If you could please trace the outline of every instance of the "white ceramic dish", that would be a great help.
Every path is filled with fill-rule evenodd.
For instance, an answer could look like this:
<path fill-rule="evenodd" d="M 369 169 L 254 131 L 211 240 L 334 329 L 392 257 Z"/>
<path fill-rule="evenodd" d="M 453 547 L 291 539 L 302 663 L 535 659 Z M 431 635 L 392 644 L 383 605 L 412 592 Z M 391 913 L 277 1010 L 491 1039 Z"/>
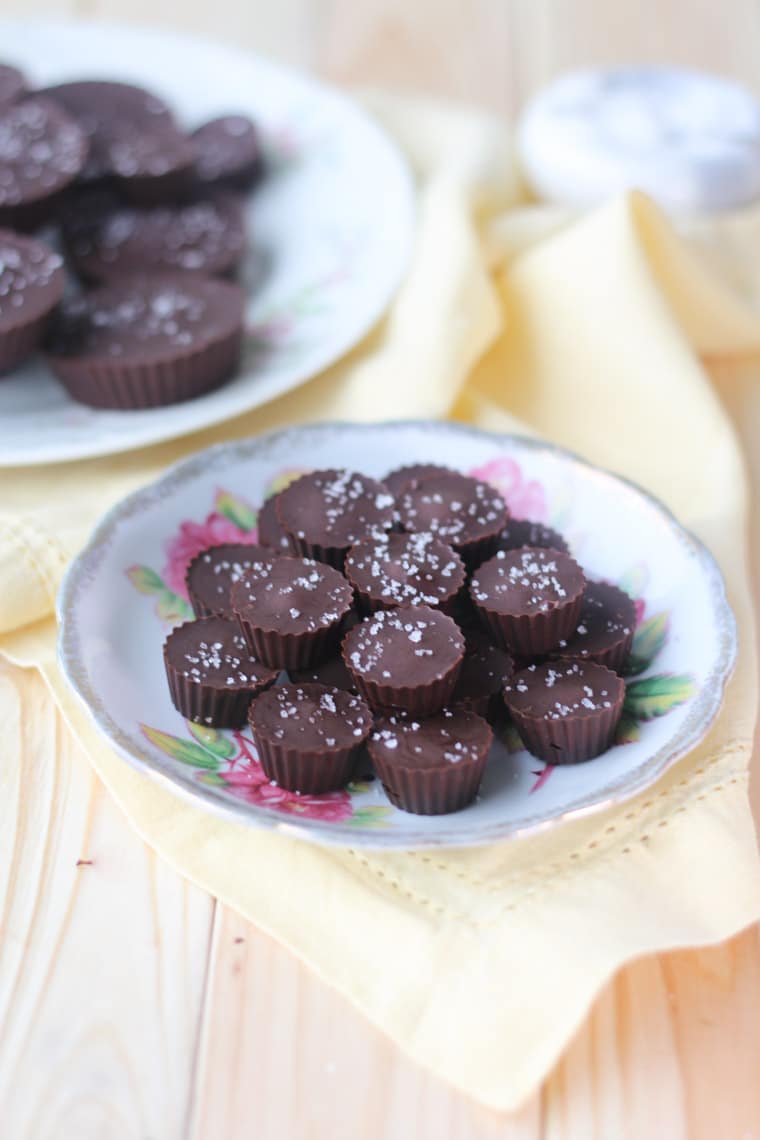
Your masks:
<path fill-rule="evenodd" d="M 413 234 L 414 204 L 412 180 L 400 154 L 382 130 L 347 97 L 294 72 L 237 50 L 173 34 L 105 24 L 25 20 L 0 20 L 2 58 L 21 67 L 38 86 L 88 76 L 118 79 L 148 86 L 165 99 L 188 128 L 231 109 L 250 114 L 261 127 L 270 173 L 247 203 L 253 249 L 241 277 L 249 292 L 247 349 L 239 375 L 220 390 L 184 404 L 138 412 L 102 412 L 74 403 L 37 357 L 0 384 L 0 466 L 40 464 L 128 450 L 192 432 L 261 405 L 307 380 L 351 348 L 382 315 L 407 265 Z"/>
<path fill-rule="evenodd" d="M 662 506 L 635 487 L 560 450 L 533 441 L 439 423 L 396 423 L 375 425 L 323 425 L 300 428 L 210 449 L 176 466 L 155 483 L 125 499 L 104 518 L 66 576 L 59 599 L 60 661 L 68 680 L 104 736 L 129 763 L 206 810 L 252 826 L 275 828 L 318 842 L 384 848 L 473 845 L 516 837 L 619 802 L 647 787 L 703 737 L 718 711 L 735 656 L 735 625 L 718 568 L 709 553 Z M 256 506 L 294 474 L 294 456 L 301 470 L 342 464 L 378 477 L 392 467 L 416 461 L 446 463 L 490 481 L 503 492 L 514 515 L 541 520 L 562 531 L 589 575 L 620 583 L 637 601 L 638 625 L 620 742 L 603 756 L 584 764 L 554 769 L 531 757 L 508 732 L 494 746 L 479 801 L 460 813 L 426 819 L 392 809 L 377 782 L 318 797 L 296 796 L 271 786 L 262 774 L 249 733 L 216 732 L 188 724 L 170 704 L 160 648 L 171 625 L 191 615 L 184 591 L 183 568 L 198 550 L 214 542 L 255 538 Z"/>

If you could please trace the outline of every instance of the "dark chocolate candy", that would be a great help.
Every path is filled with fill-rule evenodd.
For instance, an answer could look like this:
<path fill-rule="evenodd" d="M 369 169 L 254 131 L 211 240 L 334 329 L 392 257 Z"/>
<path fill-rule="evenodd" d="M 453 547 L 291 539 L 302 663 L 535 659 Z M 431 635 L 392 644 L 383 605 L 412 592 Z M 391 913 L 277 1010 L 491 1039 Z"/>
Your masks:
<path fill-rule="evenodd" d="M 233 585 L 231 596 L 233 608 L 253 652 L 274 667 L 289 669 L 305 669 L 334 655 L 342 633 L 344 619 L 351 609 L 354 594 L 345 579 L 333 568 L 312 560 L 277 556 L 254 563 L 248 572 Z"/>
<path fill-rule="evenodd" d="M 294 554 L 290 539 L 282 527 L 277 516 L 276 503 L 276 495 L 271 495 L 260 507 L 257 520 L 258 537 L 259 543 L 276 551 L 283 554 Z"/>
<path fill-rule="evenodd" d="M 441 465 L 431 464 L 413 464 L 394 469 L 383 478 L 383 482 L 394 497 L 398 496 L 405 488 L 416 485 L 421 478 L 432 476 L 457 474 L 453 469 Z"/>
<path fill-rule="evenodd" d="M 431 534 L 382 533 L 362 540 L 350 548 L 345 561 L 344 572 L 356 591 L 363 612 L 407 605 L 424 605 L 439 606 L 448 613 L 465 582 L 465 571 L 461 560 L 451 547 Z"/>
<path fill-rule="evenodd" d="M 526 748 L 548 764 L 576 763 L 599 755 L 611 746 L 623 706 L 625 686 L 622 680 L 609 669 L 591 662 L 576 660 L 551 661 L 529 666 L 514 675 L 503 691 L 505 702 Z"/>
<path fill-rule="evenodd" d="M 257 182 L 263 171 L 263 160 L 258 132 L 253 122 L 244 115 L 226 115 L 203 124 L 192 133 L 189 140 L 194 154 L 194 178 L 204 186 L 221 185 L 243 190 L 249 189 Z"/>
<path fill-rule="evenodd" d="M 240 288 L 230 283 L 183 274 L 127 278 L 123 283 L 107 285 L 64 302 L 56 317 L 47 346 L 48 359 L 52 369 L 74 398 L 94 406 L 125 409 L 152 407 L 192 398 L 221 385 L 235 370 L 240 357 L 245 296 Z"/>
<path fill-rule="evenodd" d="M 471 710 L 488 719 L 495 718 L 503 709 L 502 694 L 504 687 L 514 670 L 514 661 L 509 654 L 495 646 L 468 637 L 466 650 L 461 669 L 450 702 L 452 707 L 461 707 Z"/>
<path fill-rule="evenodd" d="M 355 680 L 359 691 L 374 709 L 400 708 L 418 716 L 426 716 L 442 708 L 450 699 L 460 670 L 465 648 L 464 637 L 455 622 L 445 614 L 428 606 L 411 606 L 393 610 L 379 610 L 349 631 L 343 641 L 342 656 Z"/>
<path fill-rule="evenodd" d="M 246 237 L 241 203 L 236 196 L 222 193 L 176 205 L 141 207 L 122 202 L 113 194 L 103 191 L 90 191 L 79 195 L 69 203 L 62 216 L 62 235 L 65 247 L 77 272 L 84 278 L 95 281 L 115 280 L 129 274 L 179 271 L 213 276 L 227 274 L 236 268 L 245 253 Z"/>
<path fill-rule="evenodd" d="M 82 169 L 87 153 L 87 140 L 79 125 L 56 104 L 49 99 L 34 97 L 0 109 L 0 224 L 25 227 L 44 221 L 48 210 L 60 191 L 72 183 Z"/>
<path fill-rule="evenodd" d="M 270 780 L 291 791 L 309 794 L 319 794 L 340 788 L 351 779 L 358 757 L 372 725 L 371 713 L 360 696 L 321 684 L 290 684 L 277 686 L 252 702 L 249 719 L 263 769 Z"/>
<path fill-rule="evenodd" d="M 617 672 L 622 669 L 629 655 L 633 640 L 636 622 L 636 607 L 630 596 L 612 584 L 601 582 L 588 583 L 583 596 L 579 620 L 574 633 L 566 640 L 561 641 L 553 654 L 559 657 L 588 659 Z"/>
<path fill-rule="evenodd" d="M 498 537 L 507 520 L 507 511 L 504 501 L 490 485 L 457 473 L 422 476 L 403 490 L 398 497 L 398 513 L 403 530 L 414 532 L 431 532 L 454 548 L 461 556 L 468 567 L 474 567 L 492 552 Z"/>
<path fill-rule="evenodd" d="M 51 313 L 60 300 L 64 290 L 64 275 L 62 259 L 43 243 L 0 229 L 0 375 L 8 373 L 24 360 L 38 345 L 42 339 Z"/>
<path fill-rule="evenodd" d="M 564 538 L 556 531 L 540 523 L 524 519 L 516 519 L 510 518 L 506 526 L 499 535 L 498 548 L 505 551 L 518 549 L 525 546 L 536 548 L 548 548 L 568 553 L 568 546 Z"/>
<path fill-rule="evenodd" d="M 319 683 L 333 687 L 349 692 L 357 692 L 355 681 L 341 657 L 337 656 L 306 669 L 289 671 L 290 680 L 297 684 L 312 683 Z"/>
<path fill-rule="evenodd" d="M 521 656 L 532 658 L 546 654 L 571 635 L 577 624 L 585 582 L 582 570 L 570 556 L 558 551 L 524 547 L 514 551 L 500 551 L 474 573 L 470 586 L 470 596 L 481 617 L 499 643 Z"/>
<path fill-rule="evenodd" d="M 276 509 L 280 523 L 300 553 L 341 569 L 349 547 L 369 534 L 390 530 L 395 517 L 392 497 L 384 485 L 364 475 L 344 470 L 328 469 L 309 473 L 297 479 L 277 496 Z"/>
<path fill-rule="evenodd" d="M 201 552 L 190 562 L 186 574 L 186 583 L 189 595 L 196 617 L 215 615 L 234 620 L 230 594 L 233 585 L 250 569 L 254 562 L 267 558 L 268 554 L 263 547 L 253 544 L 218 544 Z"/>
<path fill-rule="evenodd" d="M 237 623 L 222 618 L 211 617 L 184 623 L 169 634 L 164 645 L 164 659 L 171 696 L 176 708 L 187 718 L 199 723 L 221 727 L 238 727 L 245 723 L 248 706 L 253 696 L 274 683 L 278 671 L 267 668 L 251 655 Z"/>
<path fill-rule="evenodd" d="M 445 709 L 435 715 L 423 720 L 403 714 L 392 714 L 377 721 L 368 741 L 368 749 L 376 771 L 391 801 L 401 809 L 418 814 L 442 814 L 462 809 L 474 800 L 481 782 L 493 737 L 492 730 L 483 718 L 466 709 Z"/>
<path fill-rule="evenodd" d="M 89 157 L 82 176 L 86 182 L 112 177 L 118 178 L 125 192 L 139 200 L 166 200 L 188 184 L 193 162 L 193 149 L 177 126 L 167 105 L 153 94 L 139 87 L 118 82 L 94 80 L 67 83 L 45 89 L 45 94 L 65 108 L 79 123 L 89 139 L 90 147 Z"/>

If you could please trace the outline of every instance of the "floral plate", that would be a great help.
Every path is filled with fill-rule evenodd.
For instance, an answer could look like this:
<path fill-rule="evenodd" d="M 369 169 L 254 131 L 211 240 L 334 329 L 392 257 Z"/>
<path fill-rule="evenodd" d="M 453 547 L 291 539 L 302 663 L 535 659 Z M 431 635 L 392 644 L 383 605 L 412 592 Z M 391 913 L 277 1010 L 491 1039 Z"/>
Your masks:
<path fill-rule="evenodd" d="M 101 732 L 130 763 L 207 810 L 255 826 L 277 828 L 318 842 L 400 848 L 481 844 L 520 835 L 627 798 L 650 784 L 703 737 L 718 711 L 735 656 L 735 624 L 713 556 L 659 504 L 636 487 L 561 450 L 528 439 L 493 435 L 458 425 L 410 422 L 360 426 L 345 424 L 308 426 L 209 449 L 174 467 L 157 482 L 131 495 L 106 515 L 68 573 L 59 597 L 59 658 L 70 685 L 86 705 Z M 186 722 L 170 703 L 160 648 L 170 627 L 192 615 L 184 584 L 185 567 L 197 552 L 213 542 L 256 541 L 257 506 L 302 470 L 342 465 L 379 477 L 391 467 L 414 462 L 445 463 L 493 483 L 504 495 L 513 515 L 542 521 L 561 531 L 590 576 L 616 582 L 635 598 L 638 618 L 624 713 L 614 748 L 586 764 L 553 768 L 530 756 L 509 730 L 494 744 L 479 800 L 462 812 L 442 817 L 418 817 L 393 809 L 377 782 L 355 783 L 346 790 L 320 796 L 300 796 L 271 785 L 263 775 L 249 731 L 217 731 Z"/>
<path fill-rule="evenodd" d="M 38 86 L 95 76 L 143 84 L 164 98 L 187 127 L 232 110 L 250 114 L 260 126 L 268 174 L 246 204 L 252 248 L 239 276 L 249 295 L 244 360 L 237 376 L 217 391 L 179 405 L 142 411 L 122 412 L 96 410 L 74 402 L 37 357 L 0 383 L 0 466 L 39 464 L 118 452 L 187 434 L 264 404 L 316 374 L 352 347 L 382 315 L 407 265 L 413 237 L 414 203 L 411 177 L 399 152 L 382 130 L 349 98 L 301 75 L 238 50 L 175 34 L 106 24 L 28 18 L 0 20 L 3 60 L 20 66 Z"/>

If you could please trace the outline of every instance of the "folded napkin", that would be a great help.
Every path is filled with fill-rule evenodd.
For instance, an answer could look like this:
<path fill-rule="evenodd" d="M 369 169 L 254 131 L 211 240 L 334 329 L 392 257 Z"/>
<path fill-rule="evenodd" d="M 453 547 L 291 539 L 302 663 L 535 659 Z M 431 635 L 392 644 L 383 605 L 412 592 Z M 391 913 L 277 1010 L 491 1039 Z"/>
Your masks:
<path fill-rule="evenodd" d="M 741 424 L 757 394 L 753 357 L 760 349 L 760 323 L 750 307 L 757 274 L 738 234 L 731 239 L 741 258 L 708 270 L 704 255 L 719 248 L 705 227 L 688 247 L 645 197 L 634 193 L 578 220 L 522 206 L 503 125 L 483 116 L 419 102 L 375 99 L 372 106 L 407 149 L 419 181 L 419 228 L 411 271 L 386 320 L 345 360 L 295 393 L 213 432 L 130 455 L 28 471 L 0 472 L 0 648 L 11 660 L 41 668 L 93 764 L 141 835 L 180 871 L 284 942 L 416 1060 L 492 1109 L 512 1109 L 537 1086 L 613 971 L 637 955 L 722 940 L 760 916 L 760 869 L 747 797 L 747 772 L 756 707 L 756 666 L 747 571 L 745 470 L 725 401 Z M 482 849 L 388 854 L 328 849 L 214 820 L 133 771 L 110 751 L 65 690 L 54 661 L 53 599 L 63 568 L 103 508 L 183 455 L 217 440 L 313 418 L 371 418 L 383 392 L 382 416 L 454 416 L 492 428 L 541 434 L 637 481 L 663 499 L 710 546 L 722 564 L 741 633 L 739 662 L 721 716 L 705 741 L 647 793 L 615 810 L 521 841 Z M 696 354 L 722 356 L 721 390 L 713 385 Z M 750 233 L 756 223 L 750 214 L 735 223 Z M 728 367 L 734 353 L 743 354 L 741 369 Z"/>

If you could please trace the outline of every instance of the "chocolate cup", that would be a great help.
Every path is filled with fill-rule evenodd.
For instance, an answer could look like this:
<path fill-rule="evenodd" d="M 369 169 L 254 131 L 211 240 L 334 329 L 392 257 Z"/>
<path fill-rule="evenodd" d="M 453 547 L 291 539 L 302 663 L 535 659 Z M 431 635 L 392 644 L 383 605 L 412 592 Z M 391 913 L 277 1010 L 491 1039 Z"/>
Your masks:
<path fill-rule="evenodd" d="M 382 748 L 373 748 L 370 741 L 368 748 L 375 770 L 391 803 L 398 808 L 412 814 L 427 815 L 447 814 L 461 810 L 473 802 L 477 795 L 485 770 L 489 749 L 476 761 L 439 768 L 414 768 L 397 766 L 383 760 Z"/>
<path fill-rule="evenodd" d="M 534 660 L 545 656 L 557 647 L 561 641 L 568 640 L 575 632 L 581 613 L 584 592 L 587 584 L 579 566 L 563 552 L 557 551 L 558 557 L 571 561 L 579 580 L 576 594 L 556 603 L 547 612 L 537 609 L 529 613 L 512 613 L 500 611 L 486 600 L 478 600 L 474 594 L 472 581 L 470 585 L 470 600 L 481 621 L 490 634 L 495 643 L 518 657 Z M 545 548 L 540 548 L 540 553 L 545 553 Z M 525 552 L 532 548 L 520 548 Z"/>
<path fill-rule="evenodd" d="M 22 291 L 14 294 L 15 284 L 11 278 L 10 292 L 22 302 L 11 306 L 9 297 L 0 331 L 0 377 L 12 371 L 37 349 L 43 339 L 53 313 L 64 294 L 65 278 L 63 263 L 46 243 L 23 237 L 15 233 L 0 232 L 0 247 L 16 254 L 27 273 Z M 43 281 L 38 277 L 30 282 L 29 270 L 42 268 L 46 256 L 49 262 L 43 268 L 50 275 Z"/>
<path fill-rule="evenodd" d="M 284 669 L 289 672 L 306 669 L 324 662 L 337 654 L 343 632 L 343 618 L 330 627 L 290 634 L 265 629 L 255 626 L 237 614 L 237 619 L 250 653 L 271 668 Z"/>
<path fill-rule="evenodd" d="M 621 673 L 632 648 L 636 623 L 636 610 L 634 601 L 622 590 L 610 583 L 592 581 L 587 584 L 581 614 L 581 622 L 586 626 L 585 637 L 576 632 L 570 640 L 553 651 L 552 656 L 561 659 L 576 659 L 602 665 L 615 672 Z M 604 621 L 604 629 L 599 628 L 600 619 Z M 593 648 L 585 648 L 589 642 Z"/>
<path fill-rule="evenodd" d="M 464 563 L 467 570 L 471 572 L 477 569 L 497 552 L 499 544 L 499 533 L 464 542 L 458 542 L 454 547 Z"/>
<path fill-rule="evenodd" d="M 52 314 L 48 312 L 14 328 L 0 332 L 0 379 L 10 373 L 26 360 L 38 347 L 43 340 Z"/>
<path fill-rule="evenodd" d="M 257 749 L 260 763 L 267 777 L 286 790 L 310 795 L 321 794 L 341 789 L 352 780 L 361 750 L 361 744 L 350 749 L 307 752 L 286 748 L 257 731 L 253 724 L 249 721 Z"/>
<path fill-rule="evenodd" d="M 241 355 L 243 338 L 242 329 L 237 329 L 221 340 L 201 347 L 187 355 L 151 362 L 130 361 L 125 359 L 109 361 L 104 358 L 89 360 L 83 358 L 48 355 L 47 360 L 54 373 L 74 399 L 81 403 L 98 408 L 120 410 L 133 410 L 159 407 L 187 401 L 220 387 L 237 369 Z"/>
<path fill-rule="evenodd" d="M 315 749 L 297 748 L 273 739 L 271 735 L 256 726 L 255 719 L 255 705 L 250 705 L 248 719 L 257 749 L 259 760 L 267 777 L 286 790 L 303 794 L 322 794 L 340 789 L 350 782 L 365 753 L 364 745 L 371 728 L 371 720 L 367 714 L 367 732 L 359 739 L 349 745 L 330 747 L 323 745 Z"/>
<path fill-rule="evenodd" d="M 461 587 L 457 592 L 442 600 L 437 602 L 426 601 L 422 603 L 415 602 L 401 603 L 397 601 L 386 601 L 374 598 L 358 588 L 347 573 L 347 579 L 354 589 L 357 610 L 362 619 L 381 609 L 397 609 L 406 605 L 426 604 L 457 620 L 460 596 L 466 592 L 466 586 Z"/>
<path fill-rule="evenodd" d="M 395 518 L 395 513 L 389 504 L 382 508 L 375 507 L 377 517 L 375 521 L 367 521 L 353 537 L 335 544 L 319 541 L 318 537 L 307 537 L 299 532 L 303 529 L 297 522 L 299 511 L 293 507 L 292 498 L 298 495 L 312 497 L 312 511 L 321 511 L 324 504 L 319 497 L 321 492 L 324 496 L 324 487 L 319 485 L 319 481 L 325 477 L 349 475 L 375 484 L 375 493 L 388 493 L 383 484 L 366 476 L 359 476 L 357 472 L 330 468 L 308 472 L 290 483 L 275 498 L 275 508 L 280 527 L 290 540 L 296 555 L 324 563 L 342 572 L 347 552 L 360 536 L 371 533 L 373 529 L 384 531 L 391 529 Z M 324 537 L 325 529 L 323 520 L 318 519 L 316 524 L 310 519 L 312 536 Z M 315 481 L 317 485 L 315 494 L 311 494 Z"/>
<path fill-rule="evenodd" d="M 421 718 L 432 715 L 442 709 L 450 702 L 462 664 L 462 657 L 440 678 L 424 685 L 408 686 L 397 686 L 369 681 L 353 670 L 344 656 L 343 660 L 354 679 L 357 690 L 373 711 L 405 711 L 415 717 Z"/>
<path fill-rule="evenodd" d="M 488 610 L 484 603 L 476 603 L 481 618 L 496 644 L 521 657 L 531 660 L 545 656 L 564 639 L 568 639 L 576 629 L 580 615 L 582 600 L 582 590 L 577 598 L 551 611 L 517 615 L 501 614 Z"/>
<path fill-rule="evenodd" d="M 341 648 L 341 657 L 355 683 L 356 689 L 373 711 L 382 712 L 405 711 L 414 717 L 421 718 L 434 714 L 449 704 L 462 666 L 465 649 L 464 644 L 460 653 L 445 672 L 430 680 L 413 685 L 401 685 L 386 681 L 380 682 L 368 678 L 354 668 L 346 654 L 346 637 Z M 431 607 L 416 607 L 421 610 Z"/>
<path fill-rule="evenodd" d="M 221 728 L 239 728 L 245 724 L 251 700 L 273 684 L 276 678 L 254 685 L 243 687 L 233 686 L 222 688 L 186 677 L 169 662 L 164 653 L 164 661 L 171 698 L 175 707 L 186 719 L 199 724 Z"/>
<path fill-rule="evenodd" d="M 215 606 L 208 605 L 205 599 L 195 587 L 193 570 L 200 560 L 215 551 L 240 548 L 242 558 L 247 554 L 252 558 L 259 560 L 268 557 L 268 552 L 257 543 L 217 543 L 203 549 L 188 563 L 185 573 L 185 584 L 190 602 L 196 618 L 221 617 L 234 621 L 236 617 L 232 608 L 229 593 L 226 601 L 217 601 Z"/>
<path fill-rule="evenodd" d="M 621 641 L 617 644 L 585 655 L 556 652 L 551 655 L 561 660 L 573 657 L 593 663 L 601 665 L 618 674 L 622 673 L 631 651 L 634 637 L 634 629 L 627 635 L 621 635 Z"/>
<path fill-rule="evenodd" d="M 625 687 L 613 671 L 609 670 L 611 683 L 620 688 L 618 696 L 609 709 L 603 708 L 587 713 L 553 719 L 529 714 L 514 707 L 505 694 L 505 703 L 520 736 L 527 750 L 546 763 L 553 766 L 578 763 L 590 760 L 605 752 L 612 746 L 625 699 Z"/>
<path fill-rule="evenodd" d="M 346 556 L 350 548 L 350 544 L 338 547 L 325 546 L 321 544 L 307 541 L 290 532 L 285 532 L 288 538 L 296 556 L 311 559 L 329 565 L 342 573 Z"/>

